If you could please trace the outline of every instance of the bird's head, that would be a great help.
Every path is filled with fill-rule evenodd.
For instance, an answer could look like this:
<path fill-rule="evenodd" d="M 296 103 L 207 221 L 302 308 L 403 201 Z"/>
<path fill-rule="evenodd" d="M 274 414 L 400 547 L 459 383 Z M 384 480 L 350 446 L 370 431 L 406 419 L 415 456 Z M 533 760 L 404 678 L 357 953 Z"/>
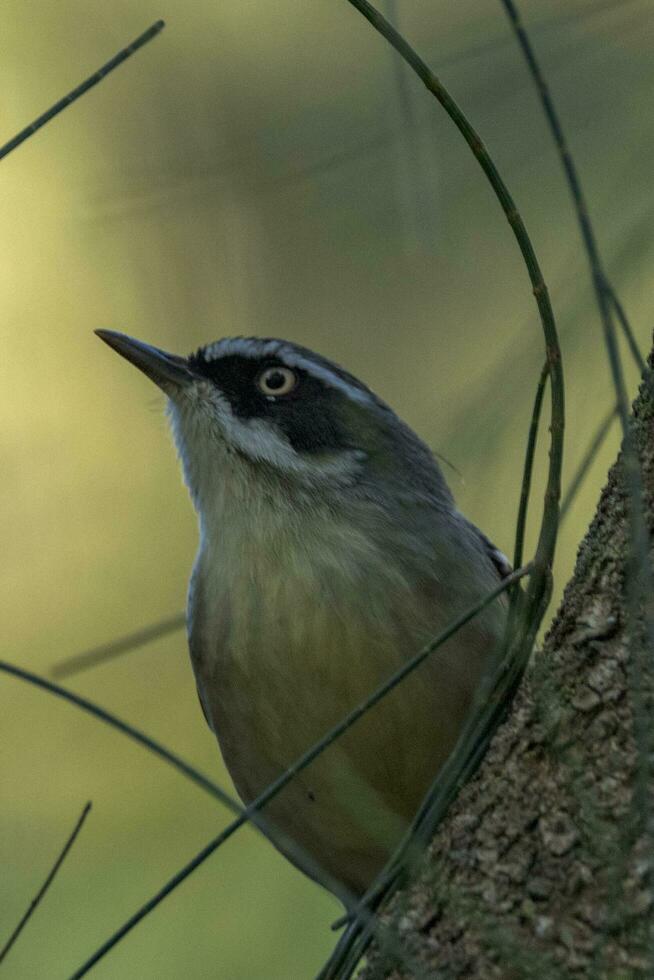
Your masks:
<path fill-rule="evenodd" d="M 320 355 L 288 341 L 264 338 L 227 338 L 208 345 L 186 358 L 174 355 L 115 331 L 97 330 L 98 336 L 155 382 L 169 398 L 173 429 L 189 487 L 198 510 L 216 490 L 216 480 L 228 480 L 236 469 L 254 483 L 261 479 L 267 487 L 276 482 L 315 494 L 342 493 L 345 488 L 357 486 L 390 494 L 405 489 L 440 496 L 445 505 L 452 499 L 430 451 L 381 399 L 351 374 Z"/>

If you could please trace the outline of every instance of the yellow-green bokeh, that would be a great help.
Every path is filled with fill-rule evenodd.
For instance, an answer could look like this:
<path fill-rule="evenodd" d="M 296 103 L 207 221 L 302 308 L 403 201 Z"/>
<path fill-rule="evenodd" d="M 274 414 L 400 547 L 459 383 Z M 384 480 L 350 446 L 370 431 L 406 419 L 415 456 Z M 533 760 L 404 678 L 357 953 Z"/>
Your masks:
<path fill-rule="evenodd" d="M 234 0 L 191 4 L 6 1 L 0 13 L 1 140 L 8 138 L 160 16 L 169 22 L 162 36 L 0 164 L 1 431 L 2 435 L 0 610 L 3 657 L 44 673 L 60 658 L 181 610 L 196 539 L 195 523 L 167 432 L 162 401 L 148 383 L 93 337 L 95 326 L 117 328 L 179 352 L 228 334 L 279 335 L 313 346 L 363 377 L 462 473 L 447 473 L 461 508 L 507 551 L 511 549 L 526 428 L 543 349 L 536 309 L 512 235 L 479 171 L 452 125 L 345 0 Z M 0 944 L 23 912 L 87 798 L 94 809 L 53 890 L 6 961 L 6 975 L 19 980 L 65 977 L 225 823 L 228 815 L 206 795 L 137 746 L 72 707 L 4 676 L 0 680 Z M 402 26 L 454 93 L 488 143 L 523 212 L 551 289 L 561 333 L 567 384 L 567 478 L 612 399 L 600 329 L 569 199 L 540 109 L 498 3 L 396 1 Z M 651 173 L 652 12 L 646 1 L 534 0 L 523 5 L 581 170 L 606 263 L 646 350 L 652 321 Z M 337 904 L 246 829 L 200 870 L 94 970 L 97 978 L 275 980 L 313 976 L 334 940 L 328 924 L 340 914 Z M 182 633 L 74 679 L 70 685 L 161 740 L 230 787 L 199 708 Z M 562 531 L 555 588 L 563 586 L 618 439 L 612 433 Z M 533 544 L 542 493 L 546 446 L 542 438 L 529 542 Z"/>

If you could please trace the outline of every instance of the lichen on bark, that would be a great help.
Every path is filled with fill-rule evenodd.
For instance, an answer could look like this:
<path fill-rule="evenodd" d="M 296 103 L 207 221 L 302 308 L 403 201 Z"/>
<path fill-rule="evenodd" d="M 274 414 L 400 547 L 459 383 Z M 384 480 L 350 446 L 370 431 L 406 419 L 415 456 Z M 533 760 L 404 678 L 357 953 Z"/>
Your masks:
<path fill-rule="evenodd" d="M 399 937 L 399 942 L 372 945 L 361 980 L 414 977 L 539 978 L 597 977 L 609 980 L 654 976 L 652 886 L 653 834 L 650 739 L 634 728 L 635 711 L 652 712 L 652 679 L 642 623 L 630 621 L 625 594 L 630 542 L 628 490 L 625 485 L 623 459 L 620 455 L 610 472 L 590 527 L 579 548 L 575 570 L 541 650 L 535 655 L 505 723 L 498 730 L 476 775 L 461 791 L 428 850 L 411 885 L 398 893 L 380 916 L 386 928 L 378 934 Z M 654 386 L 647 374 L 634 406 L 631 428 L 642 471 L 650 556 L 654 530 Z M 635 658 L 644 669 L 634 671 Z"/>

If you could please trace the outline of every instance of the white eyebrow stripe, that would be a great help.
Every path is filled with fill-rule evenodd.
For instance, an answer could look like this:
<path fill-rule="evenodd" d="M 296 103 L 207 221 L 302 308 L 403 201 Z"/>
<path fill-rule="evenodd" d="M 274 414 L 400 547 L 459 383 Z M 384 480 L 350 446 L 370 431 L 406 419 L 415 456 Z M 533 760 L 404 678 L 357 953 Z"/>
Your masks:
<path fill-rule="evenodd" d="M 246 338 L 228 338 L 214 343 L 204 348 L 203 354 L 206 361 L 213 361 L 229 355 L 239 355 L 252 358 L 278 357 L 287 366 L 300 368 L 329 386 L 342 392 L 352 400 L 365 404 L 371 404 L 373 400 L 371 393 L 366 390 L 350 384 L 332 371 L 297 352 L 290 345 L 278 340 L 271 340 L 264 342 Z"/>

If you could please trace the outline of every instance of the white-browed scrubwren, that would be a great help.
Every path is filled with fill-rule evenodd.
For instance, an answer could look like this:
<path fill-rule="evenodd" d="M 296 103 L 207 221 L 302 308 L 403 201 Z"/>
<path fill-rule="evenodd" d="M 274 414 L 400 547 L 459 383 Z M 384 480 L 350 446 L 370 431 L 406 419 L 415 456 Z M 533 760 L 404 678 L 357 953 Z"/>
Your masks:
<path fill-rule="evenodd" d="M 242 800 L 251 801 L 404 662 L 463 611 L 487 594 L 509 570 L 507 559 L 459 512 L 431 451 L 366 385 L 327 359 L 303 347 L 283 340 L 251 338 L 222 339 L 183 359 L 116 332 L 102 330 L 99 336 L 154 381 L 166 393 L 174 436 L 200 525 L 200 546 L 190 582 L 188 605 L 189 646 L 201 703 Z M 365 891 L 412 819 L 432 781 L 455 744 L 480 679 L 503 633 L 507 603 L 501 597 L 449 640 L 441 649 L 302 772 L 266 808 L 265 817 L 328 873 L 356 894 Z"/>

